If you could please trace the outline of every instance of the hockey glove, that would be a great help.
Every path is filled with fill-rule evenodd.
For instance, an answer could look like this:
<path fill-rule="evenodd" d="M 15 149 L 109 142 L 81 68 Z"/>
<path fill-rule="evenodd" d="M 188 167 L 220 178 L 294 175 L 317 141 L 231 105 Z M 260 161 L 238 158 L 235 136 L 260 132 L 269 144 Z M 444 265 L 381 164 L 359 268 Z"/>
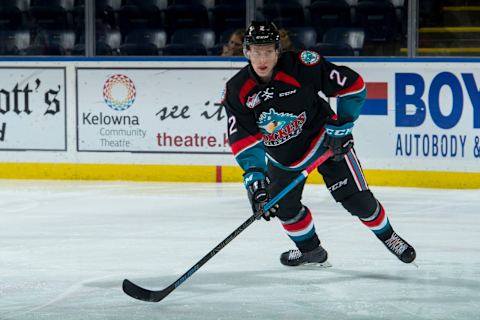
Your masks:
<path fill-rule="evenodd" d="M 341 122 L 338 120 L 329 120 L 325 126 L 326 132 L 324 140 L 323 146 L 328 148 L 332 150 L 333 154 L 332 159 L 335 161 L 339 161 L 343 159 L 345 155 L 353 147 L 354 143 L 352 134 L 353 124 L 352 122 Z"/>
<path fill-rule="evenodd" d="M 267 221 L 274 217 L 279 206 L 280 205 L 276 204 L 267 211 L 263 211 L 263 206 L 271 200 L 271 198 L 268 192 L 268 186 L 269 180 L 261 170 L 257 168 L 254 168 L 247 171 L 244 175 L 244 183 L 247 190 L 248 196 L 253 212 L 256 213 L 262 210 L 262 217 Z"/>

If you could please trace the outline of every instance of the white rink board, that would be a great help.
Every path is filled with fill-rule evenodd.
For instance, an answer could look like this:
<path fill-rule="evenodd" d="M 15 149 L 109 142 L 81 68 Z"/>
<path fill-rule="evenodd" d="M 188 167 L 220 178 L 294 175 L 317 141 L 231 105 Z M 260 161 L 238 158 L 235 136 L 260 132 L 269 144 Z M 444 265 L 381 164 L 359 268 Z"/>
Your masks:
<path fill-rule="evenodd" d="M 230 153 L 225 130 L 226 126 L 226 114 L 220 102 L 222 89 L 226 80 L 233 76 L 236 71 L 229 69 L 200 69 L 188 70 L 175 68 L 161 69 L 79 69 L 77 73 L 79 98 L 77 113 L 78 117 L 79 151 L 111 151 L 156 152 L 219 153 L 226 154 Z M 134 101 L 130 104 L 124 99 L 117 99 L 116 103 L 106 104 L 105 99 L 116 95 L 122 97 L 131 96 Z"/>
<path fill-rule="evenodd" d="M 361 155 L 365 167 L 383 169 L 430 170 L 470 172 L 477 172 L 480 164 L 480 73 L 476 72 L 478 65 L 471 63 L 359 63 L 351 65 L 364 77 L 366 82 L 387 82 L 388 90 L 388 116 L 364 115 L 357 121 L 355 131 L 357 150 Z"/>
<path fill-rule="evenodd" d="M 210 61 L 77 61 L 1 62 L 0 67 L 66 67 L 66 130 L 60 131 L 67 142 L 67 151 L 0 152 L 0 161 L 64 163 L 159 164 L 200 165 L 236 165 L 223 139 L 227 124 L 218 106 L 224 84 L 246 62 L 240 61 Z M 383 115 L 362 115 L 355 125 L 356 146 L 365 169 L 413 170 L 467 172 L 478 172 L 479 165 L 480 107 L 480 76 L 478 72 L 478 62 L 462 62 L 445 59 L 412 62 L 365 59 L 361 61 L 334 59 L 335 63 L 347 65 L 358 71 L 367 83 L 387 83 L 387 113 Z M 130 107 L 123 111 L 113 110 L 105 101 L 104 89 L 107 79 L 113 74 L 123 74 L 131 80 L 135 87 L 135 98 Z M 131 116 L 120 125 L 104 124 L 105 115 Z M 125 90 L 120 87 L 111 91 L 111 96 L 119 101 L 125 100 Z M 9 88 L 22 79 L 21 72 L 14 72 L 9 79 Z M 58 138 L 59 125 L 47 127 L 49 136 Z M 33 123 L 29 128 L 32 134 L 41 128 L 39 123 Z M 104 142 L 100 139 L 113 140 L 125 140 L 130 143 Z M 0 149 L 5 147 L 5 141 L 0 143 Z M 204 112 L 213 118 L 202 116 Z"/>
<path fill-rule="evenodd" d="M 17 150 L 21 151 L 32 150 L 52 150 L 61 151 L 66 150 L 66 90 L 65 67 L 55 68 L 20 68 L 0 67 L 1 76 L 0 81 L 0 150 Z"/>

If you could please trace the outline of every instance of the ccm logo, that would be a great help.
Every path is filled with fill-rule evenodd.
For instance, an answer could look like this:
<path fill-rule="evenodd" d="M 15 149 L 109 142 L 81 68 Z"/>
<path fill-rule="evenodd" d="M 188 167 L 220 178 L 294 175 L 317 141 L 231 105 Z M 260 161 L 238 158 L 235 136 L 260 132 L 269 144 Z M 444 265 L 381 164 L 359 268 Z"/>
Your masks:
<path fill-rule="evenodd" d="M 328 135 L 338 137 L 342 137 L 352 133 L 352 128 L 340 129 L 336 129 L 326 128 L 326 132 Z"/>
<path fill-rule="evenodd" d="M 342 187 L 347 185 L 348 181 L 348 178 L 344 178 L 346 179 L 340 181 L 336 183 L 327 189 L 331 192 L 336 190 Z"/>
<path fill-rule="evenodd" d="M 295 93 L 296 93 L 297 90 L 295 89 L 290 91 L 284 92 L 279 93 L 279 97 L 283 97 L 291 95 Z"/>

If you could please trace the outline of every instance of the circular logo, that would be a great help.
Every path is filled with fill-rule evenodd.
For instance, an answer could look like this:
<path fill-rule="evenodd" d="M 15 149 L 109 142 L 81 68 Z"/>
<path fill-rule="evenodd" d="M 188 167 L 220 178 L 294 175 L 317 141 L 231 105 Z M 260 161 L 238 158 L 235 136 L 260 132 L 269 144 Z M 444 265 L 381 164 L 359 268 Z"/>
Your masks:
<path fill-rule="evenodd" d="M 307 51 L 302 51 L 300 54 L 300 59 L 303 64 L 310 66 L 316 65 L 319 61 L 320 60 L 320 56 L 317 52 L 306 50 Z"/>
<path fill-rule="evenodd" d="M 109 107 L 117 111 L 122 111 L 127 109 L 132 106 L 135 100 L 136 96 L 136 91 L 135 86 L 133 82 L 130 78 L 125 75 L 120 74 L 116 74 L 109 77 L 106 81 L 103 88 L 103 96 L 106 103 Z"/>

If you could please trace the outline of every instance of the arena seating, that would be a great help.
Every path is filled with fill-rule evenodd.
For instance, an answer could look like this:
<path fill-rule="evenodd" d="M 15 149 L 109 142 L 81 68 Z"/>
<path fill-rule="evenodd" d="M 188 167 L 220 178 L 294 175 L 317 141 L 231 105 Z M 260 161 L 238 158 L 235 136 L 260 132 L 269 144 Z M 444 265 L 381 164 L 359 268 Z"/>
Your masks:
<path fill-rule="evenodd" d="M 182 54 L 219 55 L 231 32 L 245 27 L 246 4 L 244 0 L 95 0 L 96 35 L 96 53 L 102 55 L 159 55 Z M 406 0 L 257 0 L 254 12 L 256 19 L 269 19 L 288 32 L 296 49 L 320 49 L 331 54 L 345 55 L 352 50 L 354 55 L 367 55 L 369 46 L 387 46 L 404 40 L 406 36 Z M 3 52 L 26 54 L 76 54 L 80 55 L 85 53 L 85 0 L 1 0 L 0 5 L 0 31 L 9 44 L 2 44 Z M 352 43 L 331 36 L 340 29 L 352 32 L 347 39 L 363 39 Z M 74 47 L 70 45 L 74 38 Z M 42 50 L 41 45 L 47 46 Z"/>
<path fill-rule="evenodd" d="M 27 52 L 24 51 L 31 45 L 31 41 L 30 32 L 27 30 L 8 30 L 6 31 L 0 30 L 0 55 L 23 55 Z"/>

